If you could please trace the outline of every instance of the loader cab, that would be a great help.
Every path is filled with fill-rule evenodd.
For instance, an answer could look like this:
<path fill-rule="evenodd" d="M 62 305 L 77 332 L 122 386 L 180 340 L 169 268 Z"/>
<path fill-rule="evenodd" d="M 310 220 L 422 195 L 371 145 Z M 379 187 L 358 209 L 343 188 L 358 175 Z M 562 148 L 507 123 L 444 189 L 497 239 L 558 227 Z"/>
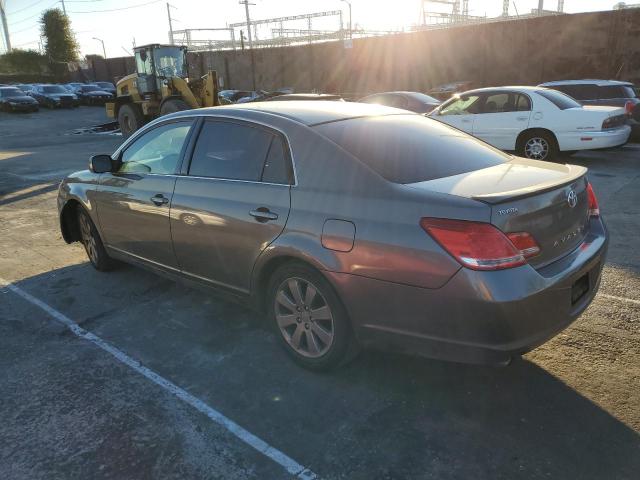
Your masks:
<path fill-rule="evenodd" d="M 186 47 L 154 44 L 137 47 L 134 49 L 137 75 L 137 87 L 139 92 L 143 95 L 155 94 L 159 92 L 163 81 L 173 77 L 187 78 L 188 74 L 186 52 Z"/>

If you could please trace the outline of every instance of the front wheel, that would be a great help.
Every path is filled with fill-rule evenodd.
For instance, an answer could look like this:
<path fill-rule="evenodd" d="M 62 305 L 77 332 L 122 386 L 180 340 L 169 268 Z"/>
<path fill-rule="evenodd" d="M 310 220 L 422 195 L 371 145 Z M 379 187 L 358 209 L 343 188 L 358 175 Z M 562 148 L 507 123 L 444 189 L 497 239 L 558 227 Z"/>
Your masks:
<path fill-rule="evenodd" d="M 191 108 L 187 103 L 180 99 L 175 98 L 171 99 L 165 101 L 162 105 L 160 111 L 161 116 L 180 111 L 187 110 Z"/>
<path fill-rule="evenodd" d="M 86 211 L 82 208 L 78 208 L 78 224 L 80 232 L 81 241 L 92 265 L 99 271 L 107 271 L 112 269 L 115 264 L 114 260 L 107 254 L 98 232 L 93 222 Z"/>
<path fill-rule="evenodd" d="M 520 156 L 531 159 L 536 160 L 553 161 L 557 156 L 558 152 L 558 148 L 556 140 L 553 136 L 545 132 L 533 131 L 526 134 L 519 140 L 519 144 L 517 149 Z"/>
<path fill-rule="evenodd" d="M 302 264 L 287 264 L 277 270 L 272 277 L 269 286 L 267 298 L 267 308 L 272 324 L 281 343 L 288 354 L 299 364 L 308 369 L 319 371 L 331 369 L 345 363 L 353 358 L 357 352 L 357 347 L 346 310 L 329 282 L 318 272 Z"/>
<path fill-rule="evenodd" d="M 136 104 L 126 104 L 121 106 L 118 113 L 118 121 L 123 137 L 127 138 L 130 136 L 142 126 L 144 122 L 141 109 Z"/>

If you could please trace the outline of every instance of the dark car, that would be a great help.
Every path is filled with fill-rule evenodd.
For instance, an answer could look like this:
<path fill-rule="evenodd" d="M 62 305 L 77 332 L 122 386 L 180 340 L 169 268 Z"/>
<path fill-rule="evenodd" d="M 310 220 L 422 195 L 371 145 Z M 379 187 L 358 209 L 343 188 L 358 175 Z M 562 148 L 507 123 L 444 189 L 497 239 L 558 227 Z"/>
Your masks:
<path fill-rule="evenodd" d="M 39 108 L 38 102 L 36 100 L 19 89 L 14 87 L 0 87 L 0 109 L 7 112 L 16 111 L 23 111 L 36 112 Z"/>
<path fill-rule="evenodd" d="M 632 137 L 637 139 L 640 138 L 640 101 L 633 83 L 614 80 L 563 80 L 543 83 L 539 86 L 560 91 L 572 97 L 583 105 L 596 105 L 624 107 L 629 117 L 629 122 L 632 128 Z"/>
<path fill-rule="evenodd" d="M 113 154 L 92 156 L 89 170 L 74 173 L 62 181 L 57 195 L 62 235 L 66 242 L 81 241 L 94 268 L 107 271 L 116 259 L 144 266 L 178 279 L 219 290 L 267 313 L 278 339 L 291 357 L 308 368 L 321 369 L 342 364 L 363 346 L 392 348 L 450 360 L 504 364 L 539 345 L 568 326 L 587 308 L 597 292 L 607 249 L 607 234 L 585 167 L 550 163 L 510 156 L 457 129 L 421 115 L 381 106 L 346 102 L 257 102 L 184 111 L 157 118 L 125 141 Z"/>
<path fill-rule="evenodd" d="M 293 94 L 280 94 L 265 99 L 262 101 L 344 101 L 340 95 L 328 94 L 306 93 L 297 93 Z"/>
<path fill-rule="evenodd" d="M 232 103 L 236 102 L 242 98 L 255 96 L 255 92 L 250 91 L 234 90 L 223 90 L 219 92 L 219 96 L 227 100 Z"/>
<path fill-rule="evenodd" d="M 77 107 L 80 102 L 78 97 L 60 85 L 48 85 L 44 84 L 35 86 L 30 95 L 37 100 L 39 104 L 48 108 L 59 108 L 57 107 L 68 108 Z"/>
<path fill-rule="evenodd" d="M 359 102 L 377 104 L 403 109 L 423 114 L 428 113 L 438 106 L 442 102 L 425 94 L 417 92 L 396 91 L 398 92 L 387 92 L 370 95 L 359 100 Z"/>
<path fill-rule="evenodd" d="M 93 84 L 81 85 L 75 91 L 75 93 L 78 97 L 81 103 L 85 105 L 103 105 L 114 97 L 112 94 Z"/>
<path fill-rule="evenodd" d="M 116 94 L 116 88 L 114 84 L 110 82 L 104 82 L 100 81 L 98 82 L 94 82 L 95 84 L 96 85 L 105 91 L 106 91 L 114 95 Z"/>
<path fill-rule="evenodd" d="M 35 89 L 35 85 L 29 84 L 18 84 L 14 85 L 14 87 L 19 89 L 28 94 Z"/>

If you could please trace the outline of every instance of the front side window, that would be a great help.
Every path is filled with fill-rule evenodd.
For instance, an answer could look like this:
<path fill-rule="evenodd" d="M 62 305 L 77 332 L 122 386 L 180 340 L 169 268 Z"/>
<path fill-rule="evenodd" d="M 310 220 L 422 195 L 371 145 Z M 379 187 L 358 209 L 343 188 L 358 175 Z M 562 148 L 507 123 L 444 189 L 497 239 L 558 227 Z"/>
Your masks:
<path fill-rule="evenodd" d="M 480 97 L 479 95 L 463 95 L 465 96 L 455 97 L 439 111 L 439 115 L 462 115 L 476 113 L 476 111 Z"/>
<path fill-rule="evenodd" d="M 166 124 L 153 129 L 135 140 L 123 153 L 121 157 L 121 165 L 117 173 L 136 173 L 169 174 L 175 174 L 183 147 L 191 126 L 191 120 Z"/>
<path fill-rule="evenodd" d="M 194 150 L 189 170 L 189 175 L 196 176 L 238 180 L 261 181 L 266 160 L 274 135 L 261 128 L 229 122 L 219 121 L 206 121 L 203 126 Z"/>

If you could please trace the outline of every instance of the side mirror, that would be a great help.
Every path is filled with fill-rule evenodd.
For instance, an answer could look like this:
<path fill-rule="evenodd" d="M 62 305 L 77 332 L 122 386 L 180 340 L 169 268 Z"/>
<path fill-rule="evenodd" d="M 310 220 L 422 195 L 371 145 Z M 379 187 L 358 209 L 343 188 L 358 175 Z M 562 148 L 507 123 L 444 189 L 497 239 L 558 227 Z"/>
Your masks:
<path fill-rule="evenodd" d="M 112 159 L 110 155 L 103 154 L 99 154 L 91 157 L 89 163 L 89 168 L 91 172 L 96 173 L 104 173 L 112 171 L 113 167 Z"/>

